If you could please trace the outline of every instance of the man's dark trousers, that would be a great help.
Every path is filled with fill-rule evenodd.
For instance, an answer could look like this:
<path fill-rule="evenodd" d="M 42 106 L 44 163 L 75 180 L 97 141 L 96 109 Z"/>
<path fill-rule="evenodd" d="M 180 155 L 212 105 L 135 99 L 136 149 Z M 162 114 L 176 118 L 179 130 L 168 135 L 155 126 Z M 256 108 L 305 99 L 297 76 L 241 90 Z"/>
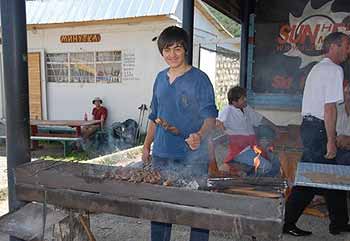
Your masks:
<path fill-rule="evenodd" d="M 347 224 L 349 220 L 348 213 L 346 195 L 346 191 L 333 190 L 308 187 L 294 186 L 286 203 L 285 216 L 285 225 L 295 225 L 301 215 L 306 207 L 312 200 L 315 194 L 323 195 L 325 198 L 329 214 L 330 222 L 331 220 L 330 226 L 337 227 Z M 304 148 L 304 150 L 301 161 L 306 162 L 329 164 L 336 164 L 336 160 L 330 160 L 323 158 L 327 151 L 327 136 L 324 121 L 310 116 L 308 117 L 304 117 L 301 127 L 301 136 Z"/>

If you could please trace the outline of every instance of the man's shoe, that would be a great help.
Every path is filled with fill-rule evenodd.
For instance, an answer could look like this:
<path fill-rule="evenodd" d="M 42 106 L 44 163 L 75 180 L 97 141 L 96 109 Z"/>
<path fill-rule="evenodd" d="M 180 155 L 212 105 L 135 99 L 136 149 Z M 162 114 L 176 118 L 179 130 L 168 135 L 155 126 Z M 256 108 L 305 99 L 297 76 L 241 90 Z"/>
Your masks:
<path fill-rule="evenodd" d="M 350 224 L 347 224 L 343 226 L 330 226 L 329 228 L 329 232 L 334 235 L 338 235 L 339 234 L 342 232 L 350 232 Z"/>
<path fill-rule="evenodd" d="M 290 234 L 290 235 L 299 237 L 300 236 L 307 236 L 312 234 L 312 232 L 308 231 L 307 231 L 300 229 L 294 225 L 290 226 L 284 226 L 283 229 L 283 233 L 286 234 Z"/>

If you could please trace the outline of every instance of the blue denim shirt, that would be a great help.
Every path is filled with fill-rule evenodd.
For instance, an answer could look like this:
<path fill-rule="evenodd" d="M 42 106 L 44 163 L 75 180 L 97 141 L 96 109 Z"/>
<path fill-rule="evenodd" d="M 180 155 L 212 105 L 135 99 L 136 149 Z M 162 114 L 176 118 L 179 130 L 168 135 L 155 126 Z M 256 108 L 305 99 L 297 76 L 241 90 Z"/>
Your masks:
<path fill-rule="evenodd" d="M 205 119 L 210 118 L 216 118 L 218 113 L 217 109 L 215 105 L 215 100 L 213 87 L 207 75 L 199 69 L 192 67 L 189 71 L 175 79 L 171 85 L 167 74 L 168 69 L 162 70 L 157 76 L 153 88 L 153 95 L 151 105 L 151 112 L 148 118 L 153 121 L 158 117 L 165 119 L 170 125 L 174 126 L 180 131 L 180 135 L 176 135 L 168 131 L 164 130 L 161 126 L 157 125 L 155 133 L 153 149 L 152 155 L 168 158 L 184 159 L 190 150 L 184 140 L 191 134 L 198 131 L 201 127 Z"/>

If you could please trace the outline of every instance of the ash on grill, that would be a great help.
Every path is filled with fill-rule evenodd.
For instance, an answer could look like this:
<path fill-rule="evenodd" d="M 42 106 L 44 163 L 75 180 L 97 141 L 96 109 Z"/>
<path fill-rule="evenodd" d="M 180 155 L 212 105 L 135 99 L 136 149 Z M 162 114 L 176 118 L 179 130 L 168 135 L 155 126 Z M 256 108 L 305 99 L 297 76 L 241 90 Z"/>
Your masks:
<path fill-rule="evenodd" d="M 183 173 L 179 173 L 172 171 L 163 171 L 151 170 L 148 168 L 135 168 L 121 167 L 117 167 L 115 170 L 102 173 L 96 177 L 98 180 L 108 180 L 127 181 L 133 183 L 146 183 L 167 186 L 183 187 L 193 189 L 197 189 L 205 183 L 206 187 L 206 177 L 194 177 Z"/>

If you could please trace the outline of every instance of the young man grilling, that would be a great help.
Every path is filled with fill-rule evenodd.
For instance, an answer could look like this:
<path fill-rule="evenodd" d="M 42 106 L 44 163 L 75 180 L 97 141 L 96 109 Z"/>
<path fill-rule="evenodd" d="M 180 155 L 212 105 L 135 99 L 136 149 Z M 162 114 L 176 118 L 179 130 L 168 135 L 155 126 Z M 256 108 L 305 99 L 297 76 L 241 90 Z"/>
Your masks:
<path fill-rule="evenodd" d="M 158 39 L 158 47 L 161 55 L 169 67 L 158 73 L 153 88 L 153 95 L 151 105 L 151 112 L 149 116 L 150 122 L 144 144 L 142 158 L 144 162 L 152 161 L 152 167 L 157 170 L 162 171 L 166 171 L 181 172 L 196 176 L 203 176 L 207 175 L 208 169 L 208 155 L 206 141 L 209 131 L 215 127 L 215 119 L 218 113 L 215 104 L 213 87 L 207 75 L 200 70 L 186 63 L 185 58 L 188 47 L 188 37 L 186 32 L 182 29 L 174 25 L 163 30 Z M 151 241 L 169 241 L 170 237 L 172 224 L 167 223 L 151 222 Z M 190 241 L 207 241 L 209 237 L 209 230 L 205 230 L 196 228 L 191 228 Z M 152 141 L 153 143 L 152 157 L 151 159 L 150 152 Z M 188 168 L 187 172 L 183 171 Z"/>

